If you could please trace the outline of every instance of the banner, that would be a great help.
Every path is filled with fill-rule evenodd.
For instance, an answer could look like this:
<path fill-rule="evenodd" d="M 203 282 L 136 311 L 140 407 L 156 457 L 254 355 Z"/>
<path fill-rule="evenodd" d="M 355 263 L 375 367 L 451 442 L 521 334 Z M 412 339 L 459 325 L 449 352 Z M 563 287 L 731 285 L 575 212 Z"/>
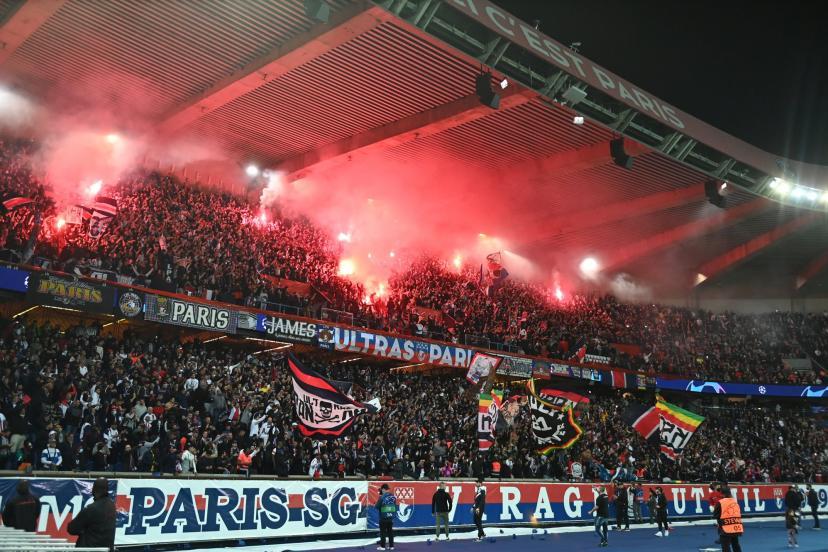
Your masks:
<path fill-rule="evenodd" d="M 574 421 L 573 410 L 570 406 L 560 410 L 540 398 L 532 392 L 529 396 L 529 407 L 531 418 L 533 436 L 538 447 L 538 453 L 547 454 L 556 449 L 565 449 L 573 445 L 582 435 L 582 428 Z"/>
<path fill-rule="evenodd" d="M 117 310 L 121 315 L 127 318 L 135 318 L 140 316 L 144 311 L 144 294 L 142 293 L 130 290 L 121 290 L 119 294 Z"/>
<path fill-rule="evenodd" d="M 321 348 L 334 351 L 342 351 L 370 355 L 383 358 L 461 368 L 468 368 L 473 354 L 472 350 L 456 346 L 415 340 L 403 337 L 397 337 L 360 330 L 339 327 L 330 325 L 318 324 L 318 343 Z"/>
<path fill-rule="evenodd" d="M 536 482 L 485 482 L 487 498 L 484 519 L 484 526 L 547 523 L 591 522 L 595 519 L 588 513 L 594 504 L 597 485 Z M 386 482 L 398 499 L 398 509 L 394 522 L 395 529 L 430 528 L 434 526 L 434 518 L 431 513 L 431 500 L 439 482 L 404 481 L 400 482 Z M 647 520 L 649 511 L 646 500 L 657 485 L 663 488 L 668 505 L 668 519 L 673 520 L 692 518 L 710 519 L 709 484 L 683 485 L 659 484 L 643 484 L 645 501 L 642 507 L 642 516 Z M 730 484 L 734 497 L 739 503 L 744 516 L 784 514 L 784 497 L 788 483 L 759 485 Z M 471 510 L 474 499 L 474 483 L 446 481 L 446 490 L 452 498 L 452 509 L 449 513 L 449 524 L 471 526 L 473 522 Z M 378 529 L 378 514 L 373 505 L 376 501 L 382 481 L 369 483 L 367 502 L 367 525 L 369 530 Z M 820 510 L 828 510 L 828 485 L 815 485 L 820 499 Z M 614 518 L 614 505 L 610 513 Z"/>
<path fill-rule="evenodd" d="M 118 500 L 119 522 L 116 532 L 116 545 L 152 545 L 157 544 L 329 534 L 365 531 L 364 507 L 367 481 L 267 481 L 237 480 L 233 481 L 124 479 L 118 481 Z"/>
<path fill-rule="evenodd" d="M 499 375 L 514 377 L 524 379 L 532 377 L 533 367 L 533 361 L 528 358 L 515 357 L 506 355 L 500 355 L 502 359 L 497 368 L 496 373 Z"/>
<path fill-rule="evenodd" d="M 573 392 L 549 388 L 543 388 L 538 394 L 542 399 L 550 403 L 557 408 L 561 408 L 565 406 L 571 406 L 573 407 L 580 403 L 589 404 L 591 399 L 583 395 Z"/>
<path fill-rule="evenodd" d="M 32 303 L 82 310 L 92 312 L 111 314 L 113 309 L 115 294 L 114 288 L 68 276 L 59 276 L 47 273 L 34 274 L 30 277 L 27 298 Z"/>
<path fill-rule="evenodd" d="M 272 316 L 261 314 L 256 315 L 256 331 L 268 334 L 278 339 L 293 342 L 309 344 L 315 344 L 317 337 L 317 324 L 313 322 L 289 319 L 277 316 Z"/>
<path fill-rule="evenodd" d="M 146 295 L 145 319 L 153 321 L 199 329 L 230 333 L 236 333 L 238 312 L 209 304 L 192 302 L 170 297 L 153 295 Z"/>
<path fill-rule="evenodd" d="M 13 291 L 22 293 L 26 293 L 28 290 L 30 278 L 30 272 L 8 267 L 0 266 L 0 289 Z"/>
<path fill-rule="evenodd" d="M 288 354 L 288 365 L 291 373 L 294 393 L 294 406 L 300 432 L 306 437 L 313 436 L 319 438 L 336 438 L 346 433 L 356 420 L 357 416 L 367 412 L 376 412 L 378 408 L 370 403 L 364 404 L 357 401 L 342 392 L 342 382 L 337 382 L 339 387 L 314 371 L 303 366 L 293 354 Z"/>
<path fill-rule="evenodd" d="M 74 543 L 78 538 L 68 534 L 67 529 L 69 522 L 77 516 L 83 508 L 92 502 L 92 486 L 95 479 L 43 478 L 29 478 L 30 489 L 33 495 L 39 497 L 42 505 L 35 532 L 65 539 Z M 16 488 L 20 478 L 5 477 L 0 479 L 0 512 L 4 508 L 8 500 L 16 496 Z M 117 484 L 115 480 L 109 480 L 109 488 L 110 496 L 115 498 Z M 120 512 L 117 521 L 122 521 Z"/>
<path fill-rule="evenodd" d="M 477 352 L 472 357 L 466 377 L 467 381 L 476 386 L 480 381 L 488 378 L 492 370 L 496 368 L 501 361 L 501 358 L 494 355 Z"/>
<path fill-rule="evenodd" d="M 354 533 L 378 529 L 378 515 L 374 508 L 381 484 L 388 483 L 399 501 L 394 526 L 400 529 L 432 528 L 431 499 L 439 484 L 435 481 L 374 482 L 358 481 L 324 481 L 169 479 L 110 479 L 110 494 L 114 496 L 117 510 L 116 546 L 302 536 L 317 534 Z M 594 485 L 539 482 L 486 482 L 487 500 L 484 521 L 487 526 L 593 521 L 589 513 L 594 501 Z M 67 525 L 91 500 L 92 479 L 30 478 L 31 490 L 43 503 L 36 532 L 74 541 L 66 532 Z M 655 486 L 663 487 L 667 499 L 669 520 L 710 517 L 708 484 L 643 484 L 645 501 Z M 744 516 L 782 515 L 785 510 L 784 499 L 789 483 L 747 485 L 730 484 Z M 471 511 L 474 495 L 474 482 L 445 482 L 454 503 L 448 519 L 453 526 L 473 524 Z M 16 493 L 17 478 L 0 478 L 0 510 Z M 819 512 L 828 513 L 828 485 L 814 485 L 819 501 Z M 646 500 L 641 511 L 645 519 L 649 516 Z"/>
<path fill-rule="evenodd" d="M 487 393 L 480 393 L 478 400 L 477 432 L 478 440 L 478 448 L 480 452 L 487 451 L 493 443 L 499 408 L 501 407 L 503 393 L 499 390 L 492 390 Z"/>
<path fill-rule="evenodd" d="M 552 376 L 563 377 L 569 377 L 599 382 L 603 380 L 602 371 L 598 369 L 587 367 L 583 367 L 579 365 L 569 365 L 569 364 L 540 361 L 534 361 L 534 371 Z"/>
<path fill-rule="evenodd" d="M 603 371 L 601 383 L 605 385 L 623 389 L 636 389 L 643 390 L 647 388 L 647 377 L 643 374 L 629 373 L 618 370 Z"/>
<path fill-rule="evenodd" d="M 661 453 L 672 460 L 676 459 L 683 451 L 693 434 L 705 418 L 687 410 L 658 399 L 655 408 L 659 417 L 659 426 L 660 448 Z"/>
<path fill-rule="evenodd" d="M 761 396 L 821 398 L 828 397 L 828 385 L 795 386 L 791 385 L 759 384 L 720 382 L 712 381 L 657 378 L 656 383 L 657 388 L 698 393 Z"/>

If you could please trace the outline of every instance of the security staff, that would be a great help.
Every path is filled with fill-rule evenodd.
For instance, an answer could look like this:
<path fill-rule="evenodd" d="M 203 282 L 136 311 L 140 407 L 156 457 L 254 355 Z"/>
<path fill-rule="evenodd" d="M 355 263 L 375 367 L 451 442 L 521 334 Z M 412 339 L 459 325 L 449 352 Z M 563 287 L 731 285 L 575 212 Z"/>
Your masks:
<path fill-rule="evenodd" d="M 724 498 L 722 498 L 714 508 L 714 516 L 718 523 L 721 543 L 722 548 L 722 552 L 741 552 L 741 547 L 739 543 L 739 538 L 743 533 L 743 527 L 740 508 L 737 501 L 733 499 L 729 488 L 724 484 L 720 490 Z"/>
<path fill-rule="evenodd" d="M 393 520 L 397 509 L 397 500 L 395 495 L 390 492 L 389 484 L 382 484 L 380 491 L 380 495 L 374 507 L 379 511 L 380 544 L 376 550 L 394 550 Z M 386 538 L 389 544 L 386 547 Z"/>
<path fill-rule="evenodd" d="M 114 545 L 116 518 L 116 511 L 114 503 L 109 497 L 108 490 L 109 485 L 107 478 L 99 478 L 93 483 L 92 492 L 94 502 L 83 509 L 68 525 L 68 534 L 78 536 L 76 547 L 105 547 L 110 550 L 114 550 Z"/>
<path fill-rule="evenodd" d="M 486 500 L 486 489 L 483 483 L 483 479 L 481 478 L 477 480 L 473 509 L 474 522 L 478 531 L 477 541 L 480 542 L 485 536 L 482 524 L 482 518 L 485 512 Z"/>
<path fill-rule="evenodd" d="M 3 521 L 6 526 L 29 532 L 35 532 L 36 524 L 41 508 L 40 500 L 30 492 L 29 482 L 26 480 L 20 480 L 17 485 L 17 495 L 7 502 L 3 510 Z"/>

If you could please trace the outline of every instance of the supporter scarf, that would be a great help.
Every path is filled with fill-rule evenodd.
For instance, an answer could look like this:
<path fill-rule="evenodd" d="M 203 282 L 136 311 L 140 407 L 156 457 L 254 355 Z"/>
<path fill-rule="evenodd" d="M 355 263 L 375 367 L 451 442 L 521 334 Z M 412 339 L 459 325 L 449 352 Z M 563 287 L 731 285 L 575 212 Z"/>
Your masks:
<path fill-rule="evenodd" d="M 655 408 L 659 417 L 659 424 L 658 429 L 661 454 L 674 461 L 680 456 L 692 436 L 705 418 L 675 405 L 666 402 L 658 398 Z"/>
<path fill-rule="evenodd" d="M 583 432 L 575 420 L 573 414 L 573 409 L 569 406 L 560 409 L 538 396 L 534 390 L 534 384 L 530 382 L 529 406 L 532 424 L 532 432 L 539 447 L 538 452 L 542 454 L 547 454 L 556 449 L 565 449 L 570 447 L 579 439 Z"/>
<path fill-rule="evenodd" d="M 300 432 L 305 436 L 320 439 L 332 439 L 342 436 L 352 427 L 358 416 L 366 412 L 378 412 L 376 404 L 358 402 L 351 398 L 340 390 L 334 383 L 301 364 L 291 353 L 288 357 L 288 365 L 292 376 L 295 411 Z M 336 382 L 340 387 L 342 382 Z"/>

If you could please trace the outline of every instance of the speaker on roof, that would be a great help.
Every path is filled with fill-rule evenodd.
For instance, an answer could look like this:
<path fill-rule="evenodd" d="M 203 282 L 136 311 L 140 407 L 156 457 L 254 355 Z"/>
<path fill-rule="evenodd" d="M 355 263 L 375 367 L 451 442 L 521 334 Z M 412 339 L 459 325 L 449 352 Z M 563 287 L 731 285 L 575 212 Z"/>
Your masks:
<path fill-rule="evenodd" d="M 726 206 L 726 201 L 725 194 L 726 184 L 715 180 L 709 180 L 705 182 L 705 195 L 710 203 L 720 208 L 724 209 Z"/>
<path fill-rule="evenodd" d="M 626 154 L 624 146 L 624 138 L 618 138 L 610 142 L 610 154 L 615 164 L 626 169 L 631 170 L 633 165 L 633 158 Z"/>
<path fill-rule="evenodd" d="M 493 109 L 499 109 L 500 96 L 494 92 L 491 85 L 491 73 L 481 73 L 476 78 L 476 92 L 481 103 Z"/>

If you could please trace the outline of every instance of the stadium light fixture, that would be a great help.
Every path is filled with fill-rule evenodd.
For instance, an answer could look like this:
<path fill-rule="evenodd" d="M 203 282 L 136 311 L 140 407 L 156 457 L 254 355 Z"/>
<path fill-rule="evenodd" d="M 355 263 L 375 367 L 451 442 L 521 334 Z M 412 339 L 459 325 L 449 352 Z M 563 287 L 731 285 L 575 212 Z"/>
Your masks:
<path fill-rule="evenodd" d="M 583 116 L 574 116 L 573 121 L 574 124 L 577 125 L 583 125 L 585 120 Z"/>
<path fill-rule="evenodd" d="M 255 165 L 253 164 L 249 164 L 245 169 L 245 171 L 248 177 L 253 178 L 257 177 L 260 173 L 260 172 L 259 168 Z"/>
<path fill-rule="evenodd" d="M 506 89 L 508 86 L 509 82 L 507 78 L 505 78 L 501 80 L 499 84 L 500 84 L 501 89 Z"/>
<path fill-rule="evenodd" d="M 821 198 L 820 198 L 822 202 L 827 203 L 828 203 L 828 191 L 827 191 L 822 194 Z"/>
<path fill-rule="evenodd" d="M 491 85 L 492 73 L 482 72 L 476 77 L 476 93 L 481 103 L 493 109 L 499 109 L 500 96 L 494 92 Z"/>
<path fill-rule="evenodd" d="M 808 200 L 812 201 L 812 202 L 817 200 L 819 196 L 819 195 L 816 190 L 810 189 L 806 192 L 806 196 Z"/>
<path fill-rule="evenodd" d="M 798 199 L 802 198 L 805 194 L 805 189 L 799 186 L 795 186 L 791 194 L 794 199 Z"/>
<path fill-rule="evenodd" d="M 727 182 L 722 182 L 722 184 L 720 186 L 720 190 L 726 190 L 728 185 Z"/>

